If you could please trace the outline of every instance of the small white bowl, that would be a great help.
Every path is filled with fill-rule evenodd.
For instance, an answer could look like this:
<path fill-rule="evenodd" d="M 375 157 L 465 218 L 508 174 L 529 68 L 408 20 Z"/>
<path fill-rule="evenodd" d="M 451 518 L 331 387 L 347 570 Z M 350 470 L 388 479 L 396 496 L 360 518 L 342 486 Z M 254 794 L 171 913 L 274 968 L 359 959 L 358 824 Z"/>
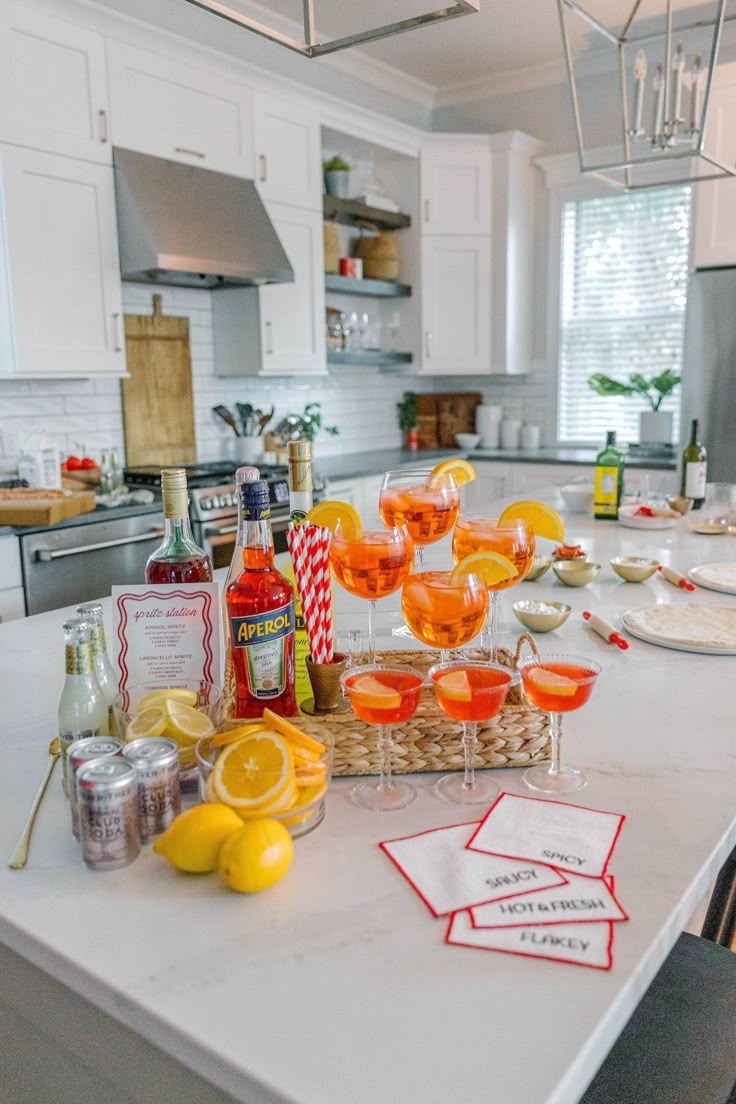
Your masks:
<path fill-rule="evenodd" d="M 594 488 L 591 483 L 582 482 L 564 485 L 559 488 L 560 493 L 569 511 L 576 514 L 593 514 Z"/>
<path fill-rule="evenodd" d="M 471 433 L 457 433 L 455 437 L 456 444 L 463 449 L 474 449 L 479 445 L 481 438 L 481 434 Z"/>

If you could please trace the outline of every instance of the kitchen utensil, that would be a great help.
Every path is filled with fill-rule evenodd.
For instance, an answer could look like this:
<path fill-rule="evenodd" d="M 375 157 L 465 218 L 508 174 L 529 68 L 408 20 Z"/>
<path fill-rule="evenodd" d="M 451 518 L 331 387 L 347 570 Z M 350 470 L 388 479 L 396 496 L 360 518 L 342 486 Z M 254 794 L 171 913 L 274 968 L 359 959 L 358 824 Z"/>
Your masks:
<path fill-rule="evenodd" d="M 614 627 L 601 618 L 587 611 L 583 611 L 582 615 L 589 627 L 605 640 L 610 643 L 615 644 L 620 650 L 627 650 L 629 646 L 627 641 L 616 631 Z"/>
<path fill-rule="evenodd" d="M 643 582 L 652 576 L 659 566 L 658 560 L 642 557 L 623 556 L 611 559 L 610 564 L 616 574 L 625 581 L 633 583 Z"/>
<path fill-rule="evenodd" d="M 10 869 L 22 869 L 26 864 L 31 836 L 36 816 L 56 763 L 60 754 L 59 736 L 52 739 L 49 745 L 49 760 L 45 772 L 31 808 L 28 818 L 19 841 L 8 863 Z"/>
<path fill-rule="evenodd" d="M 152 465 L 165 466 L 193 462 L 196 456 L 188 318 L 162 316 L 161 295 L 154 294 L 152 315 L 125 315 L 126 362 L 130 378 L 121 380 L 121 387 L 126 461 L 129 466 Z"/>
<path fill-rule="evenodd" d="M 691 591 L 695 591 L 695 586 L 684 576 L 672 568 L 666 565 L 659 564 L 657 569 L 663 578 L 672 585 L 678 588 Z"/>
<path fill-rule="evenodd" d="M 51 525 L 70 517 L 93 511 L 95 507 L 95 494 L 93 490 L 78 490 L 46 491 L 41 489 L 18 488 L 0 491 L 0 525 L 16 525 L 20 526 L 41 525 Z"/>
<path fill-rule="evenodd" d="M 558 579 L 566 585 L 575 587 L 584 586 L 592 582 L 600 573 L 601 565 L 584 560 L 578 559 L 558 562 L 553 564 L 553 570 Z"/>
<path fill-rule="evenodd" d="M 235 405 L 241 425 L 241 431 L 242 435 L 247 435 L 249 431 L 248 429 L 249 421 L 253 412 L 253 406 L 249 403 L 236 403 Z"/>
<path fill-rule="evenodd" d="M 270 411 L 261 415 L 257 431 L 258 435 L 262 435 L 266 426 L 269 424 L 273 417 L 275 411 L 275 407 L 273 404 Z"/>
<path fill-rule="evenodd" d="M 232 413 L 223 404 L 218 404 L 212 408 L 212 412 L 216 414 L 223 421 L 232 428 L 236 436 L 242 436 L 237 424 L 236 420 Z"/>

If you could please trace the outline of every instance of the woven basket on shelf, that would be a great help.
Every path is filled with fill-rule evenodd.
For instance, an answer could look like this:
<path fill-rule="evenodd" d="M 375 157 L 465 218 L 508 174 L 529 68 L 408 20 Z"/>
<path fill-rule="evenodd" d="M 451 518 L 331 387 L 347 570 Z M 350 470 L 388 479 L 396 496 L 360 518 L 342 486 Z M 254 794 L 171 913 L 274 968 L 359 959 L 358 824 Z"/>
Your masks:
<path fill-rule="evenodd" d="M 549 758 L 549 742 L 547 732 L 547 714 L 531 707 L 525 700 L 521 688 L 512 688 L 501 712 L 490 721 L 479 726 L 475 764 L 480 768 L 526 767 Z M 392 752 L 392 768 L 395 773 L 463 770 L 462 725 L 453 721 L 440 711 L 431 687 L 422 691 L 418 708 L 412 718 L 399 727 Z M 362 775 L 379 773 L 375 727 L 367 724 L 350 712 L 319 717 L 301 717 L 296 722 L 305 732 L 317 734 L 327 726 L 335 740 L 333 775 Z M 411 666 L 425 671 L 440 659 L 437 651 L 423 650 L 378 653 L 375 660 L 398 666 Z M 522 645 L 526 642 L 536 651 L 533 639 L 526 633 L 519 638 L 515 654 L 499 648 L 500 661 L 516 667 Z"/>

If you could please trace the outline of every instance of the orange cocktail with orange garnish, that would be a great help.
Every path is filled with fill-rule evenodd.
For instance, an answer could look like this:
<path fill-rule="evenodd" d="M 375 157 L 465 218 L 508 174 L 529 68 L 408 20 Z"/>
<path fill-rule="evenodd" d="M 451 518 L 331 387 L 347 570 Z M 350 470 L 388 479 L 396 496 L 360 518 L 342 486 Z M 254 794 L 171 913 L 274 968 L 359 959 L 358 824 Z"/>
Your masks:
<path fill-rule="evenodd" d="M 486 803 L 498 795 L 499 787 L 487 777 L 476 778 L 473 761 L 477 742 L 477 729 L 479 723 L 490 719 L 498 713 L 504 704 L 510 686 L 518 681 L 518 676 L 508 669 L 496 665 L 460 660 L 435 666 L 429 670 L 439 708 L 448 716 L 463 723 L 464 776 L 453 773 L 443 776 L 435 785 L 436 792 L 446 800 L 461 804 L 473 804 Z"/>
<path fill-rule="evenodd" d="M 463 646 L 471 641 L 481 630 L 486 618 L 488 603 L 488 592 L 485 583 L 479 576 L 471 574 L 454 577 L 451 571 L 427 571 L 410 574 L 402 587 L 402 612 L 407 625 L 414 636 L 429 647 L 441 649 L 445 660 L 449 649 Z"/>
<path fill-rule="evenodd" d="M 355 714 L 362 720 L 377 727 L 379 762 L 379 783 L 362 782 L 351 791 L 352 800 L 361 807 L 382 811 L 403 808 L 416 798 L 416 790 L 404 780 L 396 781 L 392 778 L 390 756 L 392 744 L 391 727 L 409 719 L 417 708 L 423 680 L 421 673 L 413 669 L 370 664 L 345 671 L 340 679 Z"/>
<path fill-rule="evenodd" d="M 520 664 L 521 679 L 526 696 L 535 707 L 550 712 L 551 757 L 549 762 L 529 768 L 524 775 L 524 781 L 533 789 L 552 794 L 575 792 L 586 784 L 586 776 L 579 769 L 560 766 L 560 750 L 562 731 L 562 714 L 579 709 L 588 701 L 601 668 L 595 661 L 576 656 L 554 654 L 549 656 L 531 657 Z"/>
<path fill-rule="evenodd" d="M 418 567 L 422 566 L 422 548 L 441 539 L 450 533 L 457 519 L 459 507 L 459 494 L 452 474 L 448 472 L 433 486 L 431 478 L 433 472 L 429 469 L 389 471 L 385 474 L 379 498 L 379 511 L 386 526 L 406 525 L 415 546 Z"/>
<path fill-rule="evenodd" d="M 526 521 L 519 519 L 504 522 L 500 524 L 498 519 L 472 515 L 459 517 L 453 536 L 453 557 L 456 563 L 471 553 L 479 551 L 494 552 L 503 556 L 513 564 L 517 573 L 509 578 L 503 579 L 488 588 L 499 591 L 514 585 L 522 580 L 530 570 L 534 555 L 535 545 L 534 534 L 531 527 Z"/>

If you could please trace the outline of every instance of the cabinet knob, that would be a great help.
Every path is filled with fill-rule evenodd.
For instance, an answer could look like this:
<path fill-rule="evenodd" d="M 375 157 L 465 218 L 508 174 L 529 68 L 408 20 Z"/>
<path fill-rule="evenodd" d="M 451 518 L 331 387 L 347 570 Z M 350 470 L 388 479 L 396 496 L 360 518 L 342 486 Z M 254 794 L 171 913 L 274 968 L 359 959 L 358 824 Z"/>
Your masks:
<path fill-rule="evenodd" d="M 259 169 L 259 182 L 264 183 L 267 181 L 268 172 L 267 169 L 267 158 L 265 154 L 262 153 L 258 155 Z"/>

